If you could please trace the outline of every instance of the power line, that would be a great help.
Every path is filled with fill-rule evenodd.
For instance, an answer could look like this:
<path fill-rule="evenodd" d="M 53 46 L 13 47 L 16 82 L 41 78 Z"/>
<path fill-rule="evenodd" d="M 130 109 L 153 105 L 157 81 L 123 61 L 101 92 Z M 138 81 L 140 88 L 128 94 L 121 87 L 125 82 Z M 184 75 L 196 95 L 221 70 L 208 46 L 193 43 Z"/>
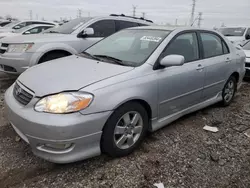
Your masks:
<path fill-rule="evenodd" d="M 190 20 L 190 26 L 194 21 L 194 16 L 196 4 L 196 0 L 191 0 L 193 1 L 192 6 L 192 8 Z"/>
<path fill-rule="evenodd" d="M 200 12 L 199 11 L 198 20 L 198 27 L 202 26 L 201 25 L 201 21 L 204 20 L 202 18 L 202 14 L 204 13 Z"/>

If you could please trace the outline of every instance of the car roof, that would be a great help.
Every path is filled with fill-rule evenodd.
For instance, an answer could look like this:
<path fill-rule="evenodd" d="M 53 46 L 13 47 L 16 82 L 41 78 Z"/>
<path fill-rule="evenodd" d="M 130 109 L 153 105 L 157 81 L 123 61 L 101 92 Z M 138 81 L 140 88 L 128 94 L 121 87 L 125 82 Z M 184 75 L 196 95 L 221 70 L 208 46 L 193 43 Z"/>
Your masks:
<path fill-rule="evenodd" d="M 59 24 L 57 23 L 52 21 L 40 20 L 21 20 L 18 22 L 31 22 L 29 21 L 34 22 L 41 22 L 46 23 Z"/>
<path fill-rule="evenodd" d="M 209 31 L 217 33 L 215 30 L 204 28 L 188 27 L 189 26 L 185 27 L 176 27 L 172 26 L 174 27 L 164 26 L 140 26 L 142 27 L 138 27 L 126 28 L 129 29 L 134 29 L 132 30 L 141 29 L 156 30 L 172 31 L 176 30 L 177 31 L 181 32 L 182 31 L 192 30 L 196 31 L 198 30 L 202 31 L 206 30 L 204 31 Z"/>
<path fill-rule="evenodd" d="M 107 19 L 120 20 L 129 21 L 138 23 L 152 25 L 157 25 L 155 24 L 149 20 L 138 18 L 134 17 L 124 16 L 116 15 L 118 16 L 107 16 L 97 17 L 93 17 L 93 19 Z"/>

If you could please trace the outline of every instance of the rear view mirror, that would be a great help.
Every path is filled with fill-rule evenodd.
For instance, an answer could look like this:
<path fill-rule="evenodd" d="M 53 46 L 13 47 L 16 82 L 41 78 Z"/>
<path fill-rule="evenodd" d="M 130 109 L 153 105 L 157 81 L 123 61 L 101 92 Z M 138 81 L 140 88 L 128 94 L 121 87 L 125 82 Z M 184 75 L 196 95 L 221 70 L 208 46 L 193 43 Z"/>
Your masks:
<path fill-rule="evenodd" d="M 167 55 L 169 56 L 165 56 L 160 62 L 160 66 L 161 65 L 165 67 L 174 66 L 181 66 L 183 65 L 185 60 L 184 56 L 180 55 Z"/>
<path fill-rule="evenodd" d="M 79 32 L 78 37 L 84 38 L 88 36 L 94 35 L 94 29 L 92 28 L 88 28 L 84 29 L 80 34 Z"/>
<path fill-rule="evenodd" d="M 250 40 L 250 34 L 246 34 L 246 38 L 245 36 L 246 40 Z"/>

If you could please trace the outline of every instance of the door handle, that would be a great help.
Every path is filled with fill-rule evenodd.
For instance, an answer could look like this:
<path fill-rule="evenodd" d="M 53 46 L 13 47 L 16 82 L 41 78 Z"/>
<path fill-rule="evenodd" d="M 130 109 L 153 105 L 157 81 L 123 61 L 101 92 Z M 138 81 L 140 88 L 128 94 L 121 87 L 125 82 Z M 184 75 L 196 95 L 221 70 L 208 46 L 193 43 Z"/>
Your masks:
<path fill-rule="evenodd" d="M 230 63 L 231 61 L 230 57 L 229 59 L 228 57 L 226 60 L 226 63 Z"/>
<path fill-rule="evenodd" d="M 197 68 L 196 69 L 196 70 L 201 71 L 205 68 L 200 64 L 199 64 Z"/>

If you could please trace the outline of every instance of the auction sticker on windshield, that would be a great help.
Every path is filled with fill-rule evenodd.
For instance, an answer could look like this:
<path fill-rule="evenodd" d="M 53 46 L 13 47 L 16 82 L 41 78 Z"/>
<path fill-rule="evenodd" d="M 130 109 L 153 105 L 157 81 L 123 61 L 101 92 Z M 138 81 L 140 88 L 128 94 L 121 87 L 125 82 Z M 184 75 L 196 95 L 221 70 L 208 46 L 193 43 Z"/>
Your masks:
<path fill-rule="evenodd" d="M 160 37 L 148 36 L 144 36 L 139 40 L 150 41 L 155 42 L 159 42 L 163 39 Z"/>

